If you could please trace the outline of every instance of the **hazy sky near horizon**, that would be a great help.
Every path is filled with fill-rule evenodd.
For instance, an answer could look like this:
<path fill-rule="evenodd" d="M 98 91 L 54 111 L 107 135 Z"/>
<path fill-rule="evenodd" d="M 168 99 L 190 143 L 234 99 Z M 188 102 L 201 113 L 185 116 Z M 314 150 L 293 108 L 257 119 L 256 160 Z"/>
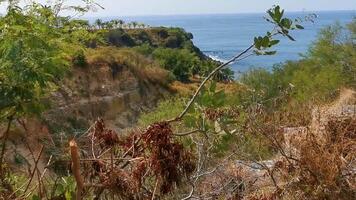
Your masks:
<path fill-rule="evenodd" d="M 91 12 L 85 15 L 88 16 L 99 17 L 108 16 L 119 16 L 142 15 L 166 15 L 189 14 L 201 14 L 224 13 L 240 13 L 263 12 L 272 6 L 277 4 L 283 7 L 287 11 L 308 11 L 331 10 L 356 10 L 356 0 L 278 0 L 280 1 L 272 0 L 95 0 L 106 9 L 100 9 L 95 12 Z M 67 0 L 71 3 L 77 3 L 81 0 Z M 0 12 L 4 12 L 4 6 L 0 6 Z M 39 0 L 35 2 L 46 2 L 49 0 Z M 28 2 L 32 0 L 22 0 Z"/>
<path fill-rule="evenodd" d="M 93 16 L 115 16 L 138 15 L 163 15 L 186 14 L 230 13 L 265 12 L 265 10 L 276 4 L 280 5 L 287 11 L 300 11 L 337 10 L 356 10 L 356 0 L 278 0 L 280 1 L 272 0 L 96 0 L 106 9 L 89 14 Z"/>

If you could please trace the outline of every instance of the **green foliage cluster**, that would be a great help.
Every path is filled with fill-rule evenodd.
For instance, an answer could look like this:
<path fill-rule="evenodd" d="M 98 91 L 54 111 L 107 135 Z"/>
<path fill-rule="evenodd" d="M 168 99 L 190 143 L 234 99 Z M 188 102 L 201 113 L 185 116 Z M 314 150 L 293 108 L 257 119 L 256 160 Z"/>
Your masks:
<path fill-rule="evenodd" d="M 350 87 L 355 88 L 356 84 L 356 64 L 355 33 L 356 20 L 352 20 L 354 21 L 345 28 L 337 24 L 324 28 L 320 33 L 318 38 L 311 46 L 308 52 L 298 61 L 291 61 L 277 65 L 270 71 L 266 69 L 253 69 L 244 74 L 240 77 L 240 81 L 251 89 L 244 96 L 252 102 L 259 102 L 271 106 L 276 103 L 276 100 L 280 97 L 287 97 L 301 103 L 311 101 L 326 101 L 334 96 L 335 92 L 342 87 Z"/>
<path fill-rule="evenodd" d="M 8 14 L 0 19 L 1 32 L 0 51 L 0 61 L 2 64 L 0 68 L 0 100 L 1 98 L 0 106 L 1 112 L 5 117 L 17 113 L 33 112 L 39 104 L 41 97 L 48 92 L 54 83 L 56 76 L 62 76 L 67 64 L 63 56 L 61 44 L 58 39 L 61 34 L 58 30 L 49 27 L 55 23 L 51 17 L 52 13 L 43 8 L 35 7 L 25 13 L 19 8 L 14 8 L 8 9 Z"/>
<path fill-rule="evenodd" d="M 295 40 L 290 34 L 291 29 L 292 30 L 299 29 L 304 29 L 304 27 L 300 24 L 303 20 L 299 19 L 295 19 L 293 20 L 286 17 L 284 17 L 284 10 L 279 7 L 281 6 L 275 6 L 267 11 L 269 17 L 265 17 L 266 21 L 269 22 L 274 25 L 275 28 L 272 32 L 268 31 L 265 36 L 254 37 L 254 42 L 255 50 L 254 52 L 258 55 L 272 55 L 276 54 L 276 51 L 270 51 L 269 48 L 273 47 L 271 46 L 277 45 L 280 41 L 276 39 L 273 38 L 273 36 L 280 34 L 286 37 L 292 41 L 296 41 Z"/>
<path fill-rule="evenodd" d="M 175 79 L 180 81 L 187 82 L 193 76 L 197 75 L 205 77 L 210 73 L 212 69 L 218 65 L 218 62 L 212 60 L 203 55 L 203 54 L 198 48 L 194 46 L 191 40 L 193 38 L 192 34 L 186 32 L 180 28 L 176 28 L 154 27 L 156 28 L 142 29 L 114 29 L 107 32 L 105 36 L 108 45 L 119 47 L 132 47 L 138 52 L 159 62 L 161 66 L 171 72 Z M 229 68 L 225 68 L 215 76 L 215 80 L 224 81 L 233 80 L 233 73 Z"/>
<path fill-rule="evenodd" d="M 170 71 L 177 81 L 188 82 L 191 77 L 196 76 L 205 77 L 220 63 L 207 58 L 203 58 L 196 53 L 185 48 L 181 49 L 169 48 L 162 48 L 164 47 L 157 48 L 153 48 L 147 44 L 145 44 L 135 48 L 136 51 L 145 55 L 150 56 L 161 64 L 161 66 Z M 214 80 L 221 81 L 229 81 L 234 79 L 234 74 L 232 70 L 228 68 L 225 68 L 220 71 L 214 76 Z"/>
<path fill-rule="evenodd" d="M 167 48 L 173 48 L 188 49 L 202 55 L 202 54 L 193 44 L 191 40 L 193 34 L 185 32 L 182 28 L 179 28 L 153 27 L 148 29 L 124 29 L 120 28 L 112 29 L 107 30 L 102 36 L 109 46 L 110 45 L 121 47 L 129 47 L 138 46 L 146 44 L 154 48 L 160 47 Z"/>
<path fill-rule="evenodd" d="M 274 154 L 273 150 L 265 139 L 263 135 L 256 133 L 252 133 L 246 132 L 242 134 L 231 133 L 229 130 L 235 129 L 237 131 L 242 130 L 241 126 L 245 124 L 247 119 L 242 104 L 237 104 L 233 96 L 236 94 L 226 93 L 223 88 L 219 87 L 217 82 L 210 82 L 202 91 L 201 95 L 196 99 L 195 106 L 191 108 L 184 118 L 183 122 L 176 126 L 175 127 L 177 133 L 197 129 L 201 131 L 196 136 L 202 140 L 204 140 L 207 136 L 214 146 L 211 150 L 214 156 L 218 158 L 223 157 L 232 149 L 234 149 L 247 155 L 244 157 L 240 157 L 237 159 L 257 159 L 261 158 L 266 159 L 271 158 Z M 154 110 L 147 113 L 142 114 L 139 119 L 139 126 L 146 127 L 154 122 L 171 119 L 178 115 L 183 109 L 188 99 L 178 96 L 171 99 L 162 100 Z M 233 118 L 228 115 L 222 115 L 217 121 L 206 118 L 208 117 L 204 114 L 207 109 L 218 110 L 218 109 L 225 110 L 223 109 L 229 110 L 233 109 L 239 112 L 239 116 Z M 192 143 L 191 139 L 187 137 L 182 139 L 183 143 L 188 147 L 191 147 Z"/>
<path fill-rule="evenodd" d="M 158 48 L 153 51 L 153 58 L 157 59 L 162 66 L 166 69 L 172 72 L 176 79 L 180 81 L 187 82 L 189 79 L 191 74 L 190 70 L 195 68 L 199 66 L 200 62 L 199 58 L 193 53 L 185 49 L 176 49 L 162 48 Z"/>
<path fill-rule="evenodd" d="M 0 67 L 0 109 L 1 117 L 7 117 L 16 115 L 31 114 L 40 112 L 43 108 L 43 98 L 55 89 L 57 83 L 67 70 L 69 65 L 69 59 L 72 53 L 81 49 L 80 39 L 86 31 L 81 29 L 74 29 L 76 23 L 73 23 L 65 18 L 58 18 L 50 7 L 43 6 L 39 4 L 34 4 L 24 8 L 16 7 L 18 6 L 9 7 L 6 15 L 0 18 L 0 27 L 1 31 L 0 44 L 0 62 L 2 63 Z"/>
<path fill-rule="evenodd" d="M 141 115 L 138 121 L 138 125 L 142 127 L 146 127 L 151 124 L 164 119 L 170 119 L 174 117 L 179 114 L 184 107 L 186 101 L 187 100 L 181 97 L 173 97 L 171 98 L 160 101 L 154 111 L 152 111 L 145 113 Z"/>

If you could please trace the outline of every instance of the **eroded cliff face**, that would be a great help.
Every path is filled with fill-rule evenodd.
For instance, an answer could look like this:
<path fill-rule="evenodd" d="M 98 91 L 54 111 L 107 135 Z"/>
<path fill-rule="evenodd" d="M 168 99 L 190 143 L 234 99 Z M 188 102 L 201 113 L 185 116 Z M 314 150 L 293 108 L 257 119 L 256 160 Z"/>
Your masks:
<path fill-rule="evenodd" d="M 49 155 L 53 155 L 52 161 L 58 159 L 63 156 L 63 152 L 67 152 L 68 139 L 79 136 L 85 133 L 92 123 L 98 118 L 104 119 L 108 127 L 117 131 L 120 135 L 124 129 L 134 127 L 139 116 L 142 112 L 151 110 L 163 96 L 170 94 L 168 76 L 168 72 L 155 64 L 151 59 L 143 57 L 131 51 L 124 50 L 102 49 L 93 49 L 88 55 L 87 65 L 84 67 L 73 66 L 64 80 L 59 84 L 59 88 L 47 100 L 50 105 L 49 109 L 40 115 L 22 119 L 15 122 L 12 127 L 6 154 L 6 162 L 16 170 L 26 173 L 26 167 L 34 166 L 33 155 L 40 155 L 42 144 L 44 147 L 43 154 L 39 162 L 38 166 L 41 170 L 45 169 L 47 163 L 50 158 Z M 57 166 L 63 166 L 66 170 L 66 162 Z"/>
<path fill-rule="evenodd" d="M 103 118 L 111 128 L 120 130 L 130 127 L 134 125 L 140 113 L 154 107 L 157 102 L 163 95 L 168 93 L 167 89 L 159 84 L 143 80 L 138 77 L 124 64 L 115 64 L 115 66 L 107 63 L 99 63 L 101 64 L 90 65 L 85 68 L 74 68 L 71 72 L 70 77 L 65 80 L 59 90 L 53 95 L 51 109 L 44 114 L 44 120 L 48 125 L 51 132 L 70 131 L 80 131 L 89 127 L 90 123 L 99 118 Z"/>

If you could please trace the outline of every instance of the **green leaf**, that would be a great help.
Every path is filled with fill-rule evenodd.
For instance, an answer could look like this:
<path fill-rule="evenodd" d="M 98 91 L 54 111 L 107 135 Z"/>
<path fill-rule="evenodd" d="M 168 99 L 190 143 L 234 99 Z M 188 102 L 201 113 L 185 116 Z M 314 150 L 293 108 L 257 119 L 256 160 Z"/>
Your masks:
<path fill-rule="evenodd" d="M 284 18 L 280 21 L 282 22 L 280 23 L 282 27 L 287 28 L 285 29 L 290 29 L 292 24 L 292 21 L 291 20 L 287 18 Z"/>
<path fill-rule="evenodd" d="M 304 27 L 298 24 L 295 25 L 297 29 L 304 29 Z"/>
<path fill-rule="evenodd" d="M 284 10 L 282 10 L 280 14 L 280 16 L 279 20 L 281 20 L 281 18 L 282 18 L 284 14 Z"/>
<path fill-rule="evenodd" d="M 283 17 L 284 11 L 283 9 L 281 12 L 280 7 L 281 6 L 276 6 L 275 9 L 275 19 L 277 23 L 280 22 L 281 18 Z"/>
<path fill-rule="evenodd" d="M 282 29 L 282 33 L 285 35 L 286 35 L 290 32 L 288 30 L 284 29 Z"/>
<path fill-rule="evenodd" d="M 273 46 L 279 43 L 281 41 L 279 40 L 271 40 L 269 44 L 272 46 Z"/>
<path fill-rule="evenodd" d="M 254 52 L 257 56 L 262 55 L 264 54 L 260 51 L 255 50 Z"/>
<path fill-rule="evenodd" d="M 276 53 L 276 51 L 267 51 L 263 53 L 266 55 L 275 55 Z"/>
<path fill-rule="evenodd" d="M 292 41 L 295 41 L 295 39 L 291 36 L 289 34 L 285 35 Z"/>
<path fill-rule="evenodd" d="M 273 10 L 268 10 L 267 12 L 272 19 L 274 20 L 275 18 L 274 12 L 271 11 Z"/>
<path fill-rule="evenodd" d="M 257 37 L 259 38 L 255 37 L 254 39 L 255 47 L 256 49 L 260 50 L 262 45 L 262 37 Z"/>
<path fill-rule="evenodd" d="M 262 42 L 261 46 L 265 47 L 266 49 L 269 45 L 269 38 L 270 37 L 266 36 L 265 37 L 264 36 L 262 40 L 261 44 Z"/>
<path fill-rule="evenodd" d="M 280 6 L 276 6 L 274 9 L 274 19 L 276 23 L 279 23 L 282 18 L 284 14 L 284 10 L 282 10 L 281 11 Z"/>

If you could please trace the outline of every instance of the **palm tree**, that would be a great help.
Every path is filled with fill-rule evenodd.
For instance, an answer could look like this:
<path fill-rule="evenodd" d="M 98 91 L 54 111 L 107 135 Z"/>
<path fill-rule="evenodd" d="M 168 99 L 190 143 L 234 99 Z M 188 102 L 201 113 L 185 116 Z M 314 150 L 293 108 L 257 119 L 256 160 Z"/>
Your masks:
<path fill-rule="evenodd" d="M 126 26 L 128 29 L 132 29 L 130 28 L 133 27 L 133 24 L 134 23 L 130 22 L 126 24 Z"/>
<path fill-rule="evenodd" d="M 121 29 L 125 23 L 123 20 L 118 20 L 118 23 L 120 26 Z"/>
<path fill-rule="evenodd" d="M 136 26 L 137 28 L 138 22 L 134 21 L 133 20 L 132 25 L 135 30 Z"/>
<path fill-rule="evenodd" d="M 113 25 L 113 28 L 118 28 L 118 25 L 119 23 L 117 19 L 114 19 L 109 22 Z"/>
<path fill-rule="evenodd" d="M 139 23 L 139 25 L 138 26 L 143 29 L 145 28 L 145 24 L 143 23 Z"/>
<path fill-rule="evenodd" d="M 106 27 L 106 29 L 113 29 L 114 28 L 114 24 L 113 21 L 110 21 L 105 23 Z"/>
<path fill-rule="evenodd" d="M 101 29 L 103 25 L 103 23 L 101 19 L 96 19 L 94 23 L 95 26 L 99 29 Z"/>

